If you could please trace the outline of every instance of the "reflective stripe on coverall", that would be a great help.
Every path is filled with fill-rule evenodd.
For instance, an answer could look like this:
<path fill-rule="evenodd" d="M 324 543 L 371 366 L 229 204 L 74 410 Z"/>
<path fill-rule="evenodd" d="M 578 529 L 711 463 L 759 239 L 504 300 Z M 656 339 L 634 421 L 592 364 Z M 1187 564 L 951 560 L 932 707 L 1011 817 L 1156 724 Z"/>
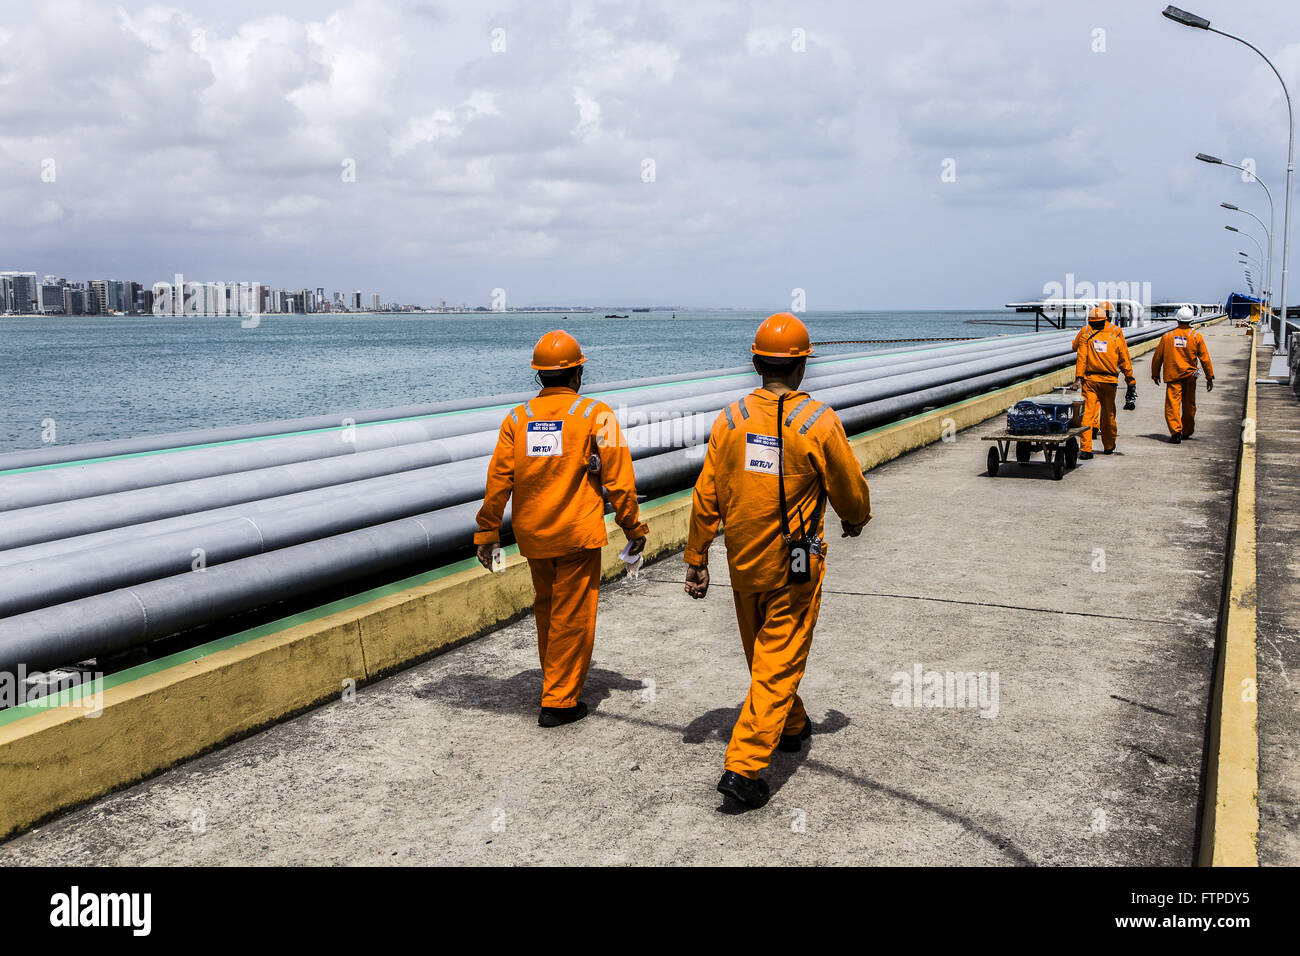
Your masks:
<path fill-rule="evenodd" d="M 1117 433 L 1115 403 L 1119 372 L 1124 374 L 1127 384 L 1135 386 L 1136 382 L 1125 338 L 1121 329 L 1112 323 L 1106 323 L 1099 332 L 1087 327 L 1076 336 L 1076 379 L 1083 379 L 1082 391 L 1084 402 L 1082 423 L 1086 429 L 1080 437 L 1080 451 L 1091 452 L 1093 444 L 1092 430 L 1100 427 L 1104 448 L 1108 450 L 1115 448 Z"/>
<path fill-rule="evenodd" d="M 474 544 L 498 543 L 505 506 L 513 495 L 512 526 L 521 553 L 528 559 L 537 595 L 535 607 L 543 681 L 543 707 L 575 706 L 589 666 L 594 641 L 601 549 L 608 541 L 601 487 L 603 483 L 617 521 L 629 541 L 647 534 L 647 526 L 640 522 L 631 455 L 612 410 L 604 403 L 585 398 L 568 388 L 551 387 L 509 413 L 503 422 L 488 472 L 484 502 L 478 514 Z M 591 476 L 587 461 L 594 448 L 601 460 L 601 475 Z"/>
<path fill-rule="evenodd" d="M 1189 326 L 1181 325 L 1161 337 L 1152 358 L 1152 377 L 1162 377 L 1166 384 L 1165 416 L 1170 435 L 1180 434 L 1184 437 L 1190 437 L 1194 431 L 1196 404 L 1197 367 L 1199 363 L 1209 380 L 1214 377 L 1213 365 L 1203 336 Z"/>
<path fill-rule="evenodd" d="M 788 552 L 780 530 L 776 448 L 778 395 L 761 388 L 725 409 L 714 423 L 702 472 L 696 483 L 685 562 L 695 567 L 706 567 L 709 547 L 722 524 L 740 633 L 751 673 L 751 685 L 727 749 L 726 769 L 753 778 L 766 767 L 782 733 L 801 733 L 808 717 L 797 694 L 819 610 L 825 562 L 822 556 L 811 555 L 810 582 L 790 584 Z M 796 534 L 800 518 L 810 524 L 825 495 L 843 520 L 860 525 L 871 518 L 868 486 L 835 411 L 802 392 L 786 393 L 782 435 L 789 524 Z M 824 523 L 819 519 L 815 533 L 820 537 Z"/>

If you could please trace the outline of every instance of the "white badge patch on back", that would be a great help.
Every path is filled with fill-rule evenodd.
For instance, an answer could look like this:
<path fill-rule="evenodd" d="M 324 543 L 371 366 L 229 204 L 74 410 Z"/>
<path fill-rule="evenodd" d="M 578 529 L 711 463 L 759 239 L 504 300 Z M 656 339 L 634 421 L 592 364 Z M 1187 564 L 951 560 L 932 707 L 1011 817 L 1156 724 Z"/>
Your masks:
<path fill-rule="evenodd" d="M 1108 342 L 1104 340 L 1094 340 L 1093 343 L 1094 350 L 1099 353 L 1106 353 L 1108 349 Z"/>
<path fill-rule="evenodd" d="M 1186 336 L 1174 336 L 1174 343 L 1175 347 L 1181 348 L 1186 346 L 1188 341 Z"/>
<path fill-rule="evenodd" d="M 776 437 L 758 434 L 747 433 L 745 451 L 745 471 L 774 475 L 777 474 L 778 454 L 778 446 Z"/>
<path fill-rule="evenodd" d="M 563 452 L 562 439 L 562 421 L 529 421 L 527 425 L 527 457 L 548 457 L 561 456 Z"/>

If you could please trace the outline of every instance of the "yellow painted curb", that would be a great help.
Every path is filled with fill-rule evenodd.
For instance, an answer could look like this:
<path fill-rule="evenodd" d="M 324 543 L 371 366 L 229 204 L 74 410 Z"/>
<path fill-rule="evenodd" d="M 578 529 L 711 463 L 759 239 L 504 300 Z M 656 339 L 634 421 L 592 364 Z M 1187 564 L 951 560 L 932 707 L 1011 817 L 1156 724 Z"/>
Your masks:
<path fill-rule="evenodd" d="M 1215 866 L 1258 866 L 1257 846 L 1259 825 L 1256 624 L 1256 580 L 1257 570 L 1255 504 L 1256 429 L 1257 419 L 1256 362 L 1257 337 L 1252 335 L 1246 398 L 1231 529 L 1227 593 L 1221 624 L 1210 710 L 1199 865 Z"/>
<path fill-rule="evenodd" d="M 387 674 L 483 634 L 521 616 L 532 607 L 533 592 L 526 560 L 515 554 L 501 574 L 469 569 L 150 674 L 105 691 L 102 716 L 91 718 L 79 707 L 56 707 L 0 728 L 0 840 L 57 813 L 122 787 L 342 694 L 350 686 Z M 873 430 L 850 440 L 865 471 L 998 414 L 1019 400 L 1073 380 L 1073 369 L 1061 370 Z M 692 497 L 686 492 L 644 506 L 641 517 L 649 525 L 646 560 L 681 550 L 687 536 Z M 606 580 L 623 574 L 621 533 L 603 549 L 602 576 Z M 1135 356 L 1156 347 L 1153 341 L 1133 348 Z"/>

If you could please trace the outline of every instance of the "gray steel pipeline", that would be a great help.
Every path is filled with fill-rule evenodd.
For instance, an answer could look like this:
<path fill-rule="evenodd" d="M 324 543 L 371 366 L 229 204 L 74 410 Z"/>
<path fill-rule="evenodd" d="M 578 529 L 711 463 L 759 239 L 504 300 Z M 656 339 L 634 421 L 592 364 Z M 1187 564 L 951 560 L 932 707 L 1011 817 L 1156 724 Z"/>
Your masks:
<path fill-rule="evenodd" d="M 409 535 L 398 534 L 397 526 L 413 531 L 406 519 L 212 567 L 198 575 L 192 572 L 15 616 L 0 622 L 0 653 L 5 661 L 26 661 L 31 667 L 50 666 L 56 656 L 63 661 L 80 659 L 135 644 L 278 599 L 292 597 L 427 555 L 433 531 L 421 524 L 424 551 L 414 557 L 404 557 L 416 546 Z M 848 406 L 841 416 L 851 431 L 975 393 L 1063 366 L 1058 355 L 1028 365 L 994 372 L 859 406 Z M 652 457 L 638 466 L 638 483 L 647 489 L 697 473 L 702 451 L 696 447 Z M 453 528 L 457 520 L 471 519 L 478 502 L 471 501 L 452 509 L 440 509 L 438 536 L 444 550 L 464 544 L 466 527 Z M 349 549 L 361 548 L 368 557 L 363 562 L 330 559 Z M 1139 342 L 1167 330 L 1167 325 L 1130 339 Z"/>
<path fill-rule="evenodd" d="M 50 607 L 0 620 L 0 672 L 16 673 L 19 663 L 30 669 L 43 669 L 119 651 L 260 606 L 283 601 L 431 557 L 465 544 L 463 524 L 471 519 L 478 506 L 472 504 L 412 517 L 256 556 Z"/>
<path fill-rule="evenodd" d="M 330 512 L 348 512 L 358 500 L 390 495 L 397 502 L 434 500 L 428 510 L 481 498 L 489 455 L 467 460 L 373 477 L 274 497 L 261 498 L 211 510 L 199 511 L 69 538 L 62 538 L 0 552 L 0 565 L 9 577 L 20 567 L 46 567 L 46 562 L 75 553 L 94 555 L 103 563 L 137 542 L 144 548 L 156 539 L 175 534 L 193 536 L 199 528 L 233 520 L 256 528 L 276 514 L 304 512 L 329 518 Z M 416 508 L 403 513 L 412 514 L 424 509 Z"/>
<path fill-rule="evenodd" d="M 10 547 L 57 539 L 68 534 L 121 524 L 131 519 L 186 512 L 192 515 L 197 509 L 221 504 L 220 496 L 255 499 L 257 494 L 228 494 L 225 481 L 211 485 L 195 483 L 156 489 L 157 497 L 132 492 L 118 497 L 129 498 L 135 507 L 120 511 L 113 506 L 113 496 L 49 508 L 33 508 L 0 517 L 0 539 Z M 831 387 L 824 393 L 832 405 L 864 401 L 911 389 L 929 379 L 919 377 L 919 371 L 906 378 L 901 374 L 912 365 L 927 369 L 947 360 L 931 358 L 888 368 L 888 374 L 850 388 L 844 394 Z M 635 457 L 661 453 L 690 440 L 693 434 L 700 441 L 713 421 L 711 417 L 699 422 L 685 415 L 686 428 L 663 429 L 652 414 L 650 425 L 630 429 L 627 436 Z M 1021 364 L 1030 352 L 1041 353 L 1048 343 L 995 350 L 979 367 L 990 368 Z M 497 434 L 495 430 L 479 433 L 473 446 L 461 444 L 461 454 L 478 456 L 490 454 Z M 742 392 L 714 395 L 694 406 L 712 414 Z M 474 477 L 457 483 L 456 497 L 444 503 L 471 499 L 479 490 Z M 967 375 L 973 363 L 944 364 L 942 371 L 946 379 Z M 665 403 L 661 410 L 675 417 L 674 426 L 683 425 L 681 405 Z M 277 492 L 292 493 L 295 488 L 261 484 L 261 494 L 273 498 Z M 823 379 L 830 385 L 857 374 L 851 371 Z M 340 492 L 355 493 L 366 487 L 365 482 L 340 488 Z M 199 522 L 193 516 L 175 523 L 174 527 L 191 527 Z M 0 556 L 0 564 L 14 564 L 14 557 Z M 56 551 L 76 550 L 75 545 L 59 547 Z M 95 540 L 95 547 L 102 549 L 104 540 Z M 283 473 L 272 470 L 272 477 L 281 478 Z M 208 493 L 207 501 L 195 496 Z M 257 510 L 275 506 L 270 502 Z M 254 474 L 249 479 L 267 477 Z M 154 511 L 141 515 L 141 509 Z"/>
<path fill-rule="evenodd" d="M 337 429 L 346 419 L 361 424 L 442 414 L 478 408 L 520 404 L 536 393 L 527 391 L 474 398 L 364 410 L 359 410 L 241 425 L 199 429 L 14 452 L 0 453 L 0 475 L 12 470 L 145 453 L 155 451 L 327 429 Z M 752 371 L 745 364 L 730 367 L 682 374 L 672 374 L 593 384 L 590 394 L 596 397 L 607 393 Z M 901 349 L 860 351 L 816 357 L 810 361 L 810 375 L 819 364 L 853 358 L 933 350 L 944 346 L 919 345 Z M 1001 337 L 1008 340 L 1032 335 L 1032 333 Z"/>
<path fill-rule="evenodd" d="M 855 435 L 921 412 L 928 408 L 951 404 L 979 394 L 1057 370 L 1069 365 L 1056 356 L 1040 359 L 1027 365 L 980 373 L 968 378 L 932 385 L 922 389 L 859 402 L 845 401 L 848 391 L 842 391 L 838 402 L 827 397 L 828 393 L 818 392 L 813 398 L 827 401 L 839 416 L 848 434 Z M 693 482 L 702 464 L 703 446 L 658 455 L 636 464 L 637 493 L 658 493 Z M 1135 344 L 1154 338 L 1174 327 L 1174 322 L 1136 329 L 1125 329 L 1127 342 Z M 868 396 L 869 392 L 864 390 L 851 397 Z"/>
<path fill-rule="evenodd" d="M 317 459 L 260 469 L 47 504 L 0 513 L 0 565 L 10 564 L 12 551 L 30 546 L 219 509 L 239 504 L 290 495 L 433 466 L 455 460 L 442 441 L 405 444 L 340 458 Z"/>
<path fill-rule="evenodd" d="M 289 494 L 385 474 L 491 454 L 498 432 L 496 421 L 490 429 L 443 440 L 412 443 L 345 456 L 299 462 L 124 491 L 0 512 L 0 549 L 11 549 L 243 502 Z M 625 426 L 629 420 L 660 421 L 699 411 L 717 411 L 758 384 L 751 371 L 744 387 L 701 394 L 684 400 L 660 402 L 617 409 Z M 950 365 L 956 356 L 946 353 L 921 355 L 881 367 L 874 380 L 877 384 L 902 373 Z M 866 369 L 856 363 L 845 367 L 830 365 L 809 386 L 824 388 L 860 381 Z M 1041 343 L 1002 343 L 982 354 L 1011 360 L 1045 346 Z"/>
<path fill-rule="evenodd" d="M 343 497 L 366 493 L 371 489 L 391 488 L 417 502 L 430 486 L 438 486 L 445 495 L 437 506 L 469 501 L 481 493 L 481 466 L 471 468 L 443 474 L 420 467 L 405 477 L 391 474 L 390 481 L 355 481 L 322 489 L 318 495 L 288 494 L 277 501 L 270 486 L 263 486 L 267 496 L 247 509 L 225 510 L 224 514 L 256 522 L 266 512 L 338 498 L 338 507 L 349 507 Z M 29 509 L 0 519 L 0 535 L 9 546 L 56 540 L 79 529 L 113 526 L 115 512 L 103 498 L 61 507 L 61 514 L 51 514 L 51 509 Z M 692 414 L 681 415 L 680 406 L 667 405 L 662 410 L 677 415 L 667 430 L 658 420 L 628 429 L 627 438 L 635 459 L 663 453 L 681 445 L 705 440 L 718 409 L 736 397 L 736 393 L 724 393 Z M 131 538 L 191 528 L 218 519 L 218 514 L 205 515 L 192 509 L 173 522 L 161 522 L 109 539 L 104 536 L 84 536 L 38 554 L 0 554 L 0 564 L 39 561 L 56 553 L 91 548 L 102 558 L 120 553 L 113 546 Z M 820 394 L 835 408 L 871 401 L 927 385 L 933 378 L 927 371 L 903 372 L 909 365 L 923 364 L 930 372 L 939 360 L 926 360 L 889 369 L 893 373 L 862 384 L 828 389 Z M 1038 355 L 1050 346 L 1046 344 L 997 351 L 978 362 L 944 364 L 940 371 L 942 380 L 955 380 L 971 373 L 1022 364 L 1030 353 Z M 161 512 L 180 509 L 161 496 L 157 501 L 137 493 L 128 493 L 136 511 L 157 505 Z M 477 435 L 476 459 L 491 454 L 496 429 Z M 191 501 L 192 486 L 182 486 L 181 504 Z M 103 569 L 104 576 L 125 574 L 125 568 L 115 567 Z M 77 576 L 82 588 L 95 581 L 95 575 Z M 303 528 L 297 535 L 309 537 L 309 528 Z M 840 381 L 843 376 L 832 376 L 826 382 Z M 29 574 L 22 577 L 33 581 L 38 575 Z M 56 588 L 56 582 L 49 579 L 48 588 Z"/>
<path fill-rule="evenodd" d="M 481 397 L 367 410 L 357 410 L 284 420 L 194 430 L 5 453 L 0 453 L 0 478 L 9 472 L 73 463 L 99 463 L 103 460 L 160 451 L 175 451 L 262 438 L 296 436 L 301 433 L 336 432 L 346 424 L 363 425 L 517 405 L 536 395 L 536 390 Z M 686 375 L 662 375 L 600 384 L 588 393 L 594 397 L 631 390 L 676 385 L 697 379 L 753 373 L 747 365 L 728 368 L 703 371 Z M 829 356 L 812 360 L 818 364 L 881 354 L 876 352 L 857 352 Z"/>
<path fill-rule="evenodd" d="M 97 496 L 304 461 L 345 456 L 368 450 L 442 439 L 497 427 L 503 409 L 476 407 L 413 421 L 388 421 L 344 427 L 335 423 L 333 428 L 301 435 L 271 437 L 222 445 L 177 449 L 145 458 L 121 458 L 0 476 L 0 513 L 57 502 Z M 616 394 L 630 407 L 716 392 L 718 376 L 702 376 L 683 382 L 664 382 L 653 386 L 637 386 L 635 399 L 628 400 L 626 390 L 594 392 L 589 396 L 611 401 Z M 866 354 L 865 358 L 834 356 L 825 358 L 813 372 L 810 382 L 860 363 L 865 368 L 897 361 L 897 355 Z M 974 348 L 1006 347 L 1001 340 L 903 352 L 920 351 L 953 356 Z M 752 370 L 733 373 L 742 387 L 756 378 Z"/>
<path fill-rule="evenodd" d="M 206 569 L 235 560 L 443 508 L 446 491 L 433 468 L 412 472 L 406 482 L 356 482 L 344 505 L 331 498 L 255 515 L 239 514 L 204 524 L 121 541 L 115 544 L 7 566 L 0 582 L 0 618 L 174 575 L 193 568 L 198 560 Z M 482 477 L 487 464 L 485 459 L 473 462 L 472 474 L 460 483 L 482 495 Z"/>
<path fill-rule="evenodd" d="M 247 558 L 72 601 L 0 620 L 0 669 L 15 669 L 20 661 L 30 667 L 46 667 L 117 650 L 272 602 L 298 596 L 464 545 L 478 502 L 471 501 L 447 509 L 315 540 Z M 845 409 L 840 418 L 851 431 L 1014 381 L 1062 366 L 1060 356 L 1050 356 L 1035 363 L 980 375 Z M 683 483 L 698 472 L 701 446 L 653 456 L 637 467 L 638 484 L 648 489 L 669 483 Z"/>

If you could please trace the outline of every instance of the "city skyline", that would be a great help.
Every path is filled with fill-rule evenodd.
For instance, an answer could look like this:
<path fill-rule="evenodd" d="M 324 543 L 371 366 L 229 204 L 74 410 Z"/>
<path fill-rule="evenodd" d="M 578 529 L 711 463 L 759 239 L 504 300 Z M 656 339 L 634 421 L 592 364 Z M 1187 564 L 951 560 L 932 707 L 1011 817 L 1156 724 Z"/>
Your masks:
<path fill-rule="evenodd" d="M 441 296 L 435 304 L 384 302 L 379 292 L 371 292 L 366 306 L 362 290 L 326 292 L 326 287 L 273 288 L 257 283 L 185 279 L 182 274 L 147 285 L 133 280 L 107 279 L 71 281 L 65 276 L 28 270 L 4 270 L 0 272 L 0 315 L 20 316 L 55 315 L 179 315 L 304 314 L 408 312 L 458 312 L 577 311 L 610 308 L 625 308 L 687 311 L 689 307 L 673 305 L 635 306 L 625 302 L 569 304 L 537 303 L 518 306 L 490 299 L 488 304 L 463 302 L 450 304 Z M 170 297 L 165 307 L 156 301 L 161 285 Z M 251 308 L 248 300 L 249 290 L 255 290 L 260 308 Z M 181 297 L 173 293 L 179 282 L 185 287 Z M 212 298 L 215 293 L 222 296 L 220 304 Z M 27 308 L 19 308 L 19 302 L 28 302 Z"/>
<path fill-rule="evenodd" d="M 361 290 L 348 293 L 338 290 L 328 297 L 324 287 L 289 289 L 268 287 L 261 283 L 228 282 L 217 280 L 184 280 L 180 274 L 173 277 L 176 281 L 161 280 L 147 284 L 133 280 L 95 279 L 79 282 L 51 273 L 39 277 L 36 271 L 0 270 L 0 314 L 17 315 L 181 315 L 266 314 L 318 314 L 334 312 L 422 311 L 426 307 L 412 303 L 383 303 L 380 293 L 372 292 L 370 309 L 360 309 Z M 158 298 L 162 286 L 170 298 L 165 306 Z M 231 297 L 231 290 L 244 291 L 243 299 Z M 247 290 L 256 290 L 256 303 L 249 299 Z M 174 293 L 179 284 L 181 295 Z M 344 304 L 350 299 L 355 307 Z"/>

